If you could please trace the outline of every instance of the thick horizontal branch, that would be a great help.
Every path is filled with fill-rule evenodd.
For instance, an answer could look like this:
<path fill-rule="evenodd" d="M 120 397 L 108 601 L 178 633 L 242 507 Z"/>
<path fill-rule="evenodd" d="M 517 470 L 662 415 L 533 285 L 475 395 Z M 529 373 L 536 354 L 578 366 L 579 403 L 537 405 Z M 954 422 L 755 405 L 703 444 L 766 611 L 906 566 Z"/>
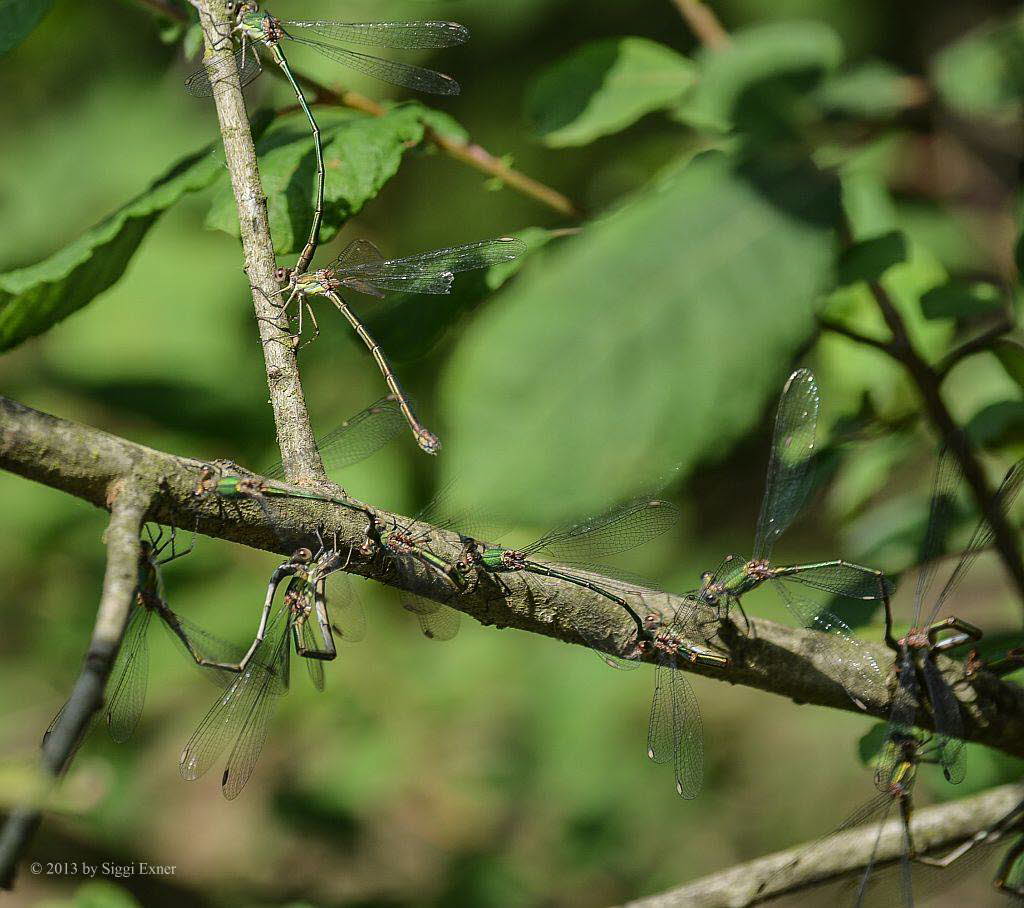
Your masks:
<path fill-rule="evenodd" d="M 629 908 L 742 908 L 828 882 L 856 877 L 874 859 L 876 869 L 881 870 L 899 861 L 902 841 L 900 821 L 893 810 L 879 841 L 879 822 L 866 824 L 790 849 L 760 858 L 699 879 L 676 889 L 628 903 Z M 998 787 L 979 795 L 916 811 L 911 822 L 911 833 L 920 854 L 941 858 L 959 845 L 995 825 L 1024 799 L 1024 786 L 1015 784 Z"/>
<path fill-rule="evenodd" d="M 161 491 L 147 517 L 152 520 L 288 556 L 300 546 L 315 546 L 317 529 L 336 534 L 341 546 L 356 548 L 364 543 L 370 513 L 384 528 L 400 517 L 355 501 L 350 507 L 299 499 L 267 499 L 265 509 L 252 500 L 222 502 L 194 494 L 204 463 L 154 450 L 106 433 L 45 414 L 0 396 L 0 467 L 105 507 L 109 487 L 132 471 Z M 553 578 L 529 586 L 506 574 L 504 587 L 486 572 L 461 592 L 437 572 L 398 572 L 381 556 L 363 557 L 355 552 L 346 570 L 443 602 L 490 626 L 511 627 L 574 643 L 599 640 L 607 651 L 627 658 L 635 652 L 631 623 L 602 597 L 575 584 Z M 726 621 L 716 626 L 713 641 L 694 633 L 691 643 L 720 647 L 732 660 L 729 666 L 685 665 L 686 670 L 808 703 L 859 712 L 843 687 L 862 700 L 867 714 L 884 719 L 888 711 L 888 692 L 882 683 L 872 685 L 848 665 L 830 658 L 832 637 L 763 620 L 753 620 L 749 633 Z M 982 743 L 1024 757 L 1024 690 L 983 671 L 966 678 L 961 664 L 940 657 L 945 675 L 961 698 L 966 739 Z M 454 560 L 462 548 L 457 534 L 425 526 L 439 555 Z M 671 613 L 683 601 L 680 596 L 648 592 L 639 607 Z M 892 665 L 892 653 L 881 644 L 864 644 L 881 666 Z M 927 727 L 930 719 L 922 710 L 919 723 Z"/>

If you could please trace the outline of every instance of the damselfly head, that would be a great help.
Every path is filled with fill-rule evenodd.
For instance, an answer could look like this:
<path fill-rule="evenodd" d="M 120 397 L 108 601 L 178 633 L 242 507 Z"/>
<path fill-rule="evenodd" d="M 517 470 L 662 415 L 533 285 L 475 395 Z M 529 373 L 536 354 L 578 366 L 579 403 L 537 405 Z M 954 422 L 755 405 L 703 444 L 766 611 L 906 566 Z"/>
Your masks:
<path fill-rule="evenodd" d="M 309 564 L 313 559 L 313 554 L 311 550 L 305 546 L 296 550 L 292 555 L 289 561 L 294 564 Z"/>
<path fill-rule="evenodd" d="M 415 432 L 416 442 L 423 451 L 434 456 L 441 450 L 441 443 L 438 437 L 428 430 L 421 428 Z"/>
<path fill-rule="evenodd" d="M 284 267 L 280 267 L 275 270 L 275 280 L 282 284 L 287 284 L 291 283 L 293 269 Z"/>

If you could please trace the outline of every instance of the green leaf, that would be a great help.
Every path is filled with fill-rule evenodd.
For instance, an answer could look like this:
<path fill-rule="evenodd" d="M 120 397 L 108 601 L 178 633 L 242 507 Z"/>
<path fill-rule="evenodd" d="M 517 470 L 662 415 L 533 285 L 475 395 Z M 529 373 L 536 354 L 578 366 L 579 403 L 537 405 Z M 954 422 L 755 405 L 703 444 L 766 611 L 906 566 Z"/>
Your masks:
<path fill-rule="evenodd" d="M 639 37 L 607 38 L 582 46 L 543 72 L 533 82 L 526 97 L 526 116 L 536 134 L 550 147 L 583 146 L 599 137 L 621 131 L 648 113 L 674 105 L 696 82 L 695 65 L 685 57 L 661 44 Z"/>
<path fill-rule="evenodd" d="M 1004 400 L 985 406 L 972 417 L 965 427 L 965 432 L 972 442 L 980 447 L 991 448 L 1024 442 L 1024 402 L 1017 400 Z"/>
<path fill-rule="evenodd" d="M 0 0 L 0 57 L 22 42 L 50 10 L 54 0 Z"/>
<path fill-rule="evenodd" d="M 725 130 L 732 124 L 744 129 L 761 127 L 783 107 L 790 107 L 789 91 L 780 99 L 778 89 L 786 84 L 798 92 L 815 87 L 824 74 L 835 69 L 843 59 L 842 41 L 835 32 L 823 23 L 811 21 L 789 21 L 754 26 L 735 32 L 730 47 L 702 54 L 700 82 L 690 104 L 685 102 L 676 115 L 697 125 L 712 125 Z"/>
<path fill-rule="evenodd" d="M 792 355 L 812 332 L 814 300 L 830 268 L 832 230 L 837 214 L 835 185 L 807 167 L 759 173 L 720 154 L 706 154 L 667 174 L 622 209 L 589 226 L 544 257 L 543 267 L 531 267 L 465 331 L 442 383 L 450 447 L 463 461 L 450 467 L 460 472 L 467 501 L 486 502 L 498 512 L 553 520 L 592 509 L 644 487 L 670 463 L 680 463 L 684 474 L 699 462 L 722 454 L 760 418 L 766 401 L 776 398 Z"/>
<path fill-rule="evenodd" d="M 923 294 L 921 298 L 921 311 L 926 319 L 960 318 L 991 314 L 1001 310 L 1001 294 L 999 288 L 987 282 L 970 282 L 954 279 Z"/>
<path fill-rule="evenodd" d="M 422 109 L 416 104 L 396 107 L 379 117 L 353 112 L 336 112 L 320 124 L 326 172 L 321 240 L 325 242 L 335 235 L 342 225 L 372 199 L 397 171 L 405 152 L 423 139 Z M 312 204 L 315 198 L 315 161 L 312 138 L 304 117 L 298 115 L 274 126 L 257 144 L 263 188 L 266 193 L 271 230 L 276 252 L 282 254 L 298 251 L 306 241 L 312 220 Z M 225 178 L 217 187 L 205 224 L 238 237 L 239 228 L 233 194 L 229 180 Z"/>
<path fill-rule="evenodd" d="M 224 172 L 223 161 L 212 148 L 207 148 L 180 161 L 142 193 L 58 252 L 41 262 L 0 275 L 0 350 L 11 348 L 28 338 L 41 333 L 84 306 L 115 283 L 121 276 L 142 240 L 159 215 L 186 194 L 208 187 Z"/>
<path fill-rule="evenodd" d="M 1014 339 L 1006 338 L 995 341 L 990 348 L 996 356 L 1008 376 L 1016 382 L 1018 386 L 1024 389 L 1024 344 Z"/>
<path fill-rule="evenodd" d="M 1024 15 L 1018 14 L 1005 22 L 988 24 L 970 33 L 938 54 L 933 67 L 933 81 L 943 100 L 954 109 L 966 114 L 992 116 L 1007 120 L 1019 117 L 1024 96 L 1024 67 L 1020 64 L 1024 56 Z"/>
<path fill-rule="evenodd" d="M 883 61 L 870 61 L 828 77 L 814 93 L 815 101 L 826 111 L 853 117 L 879 118 L 890 116 L 904 109 L 914 98 L 909 80 L 898 69 Z"/>
<path fill-rule="evenodd" d="M 862 281 L 870 283 L 877 282 L 888 269 L 897 264 L 906 261 L 908 256 L 905 236 L 899 231 L 892 231 L 880 236 L 858 242 L 843 252 L 839 260 L 837 278 L 839 285 L 848 285 Z"/>
<path fill-rule="evenodd" d="M 858 741 L 858 757 L 865 766 L 873 766 L 880 756 L 886 740 L 887 723 L 882 722 L 874 724 Z"/>

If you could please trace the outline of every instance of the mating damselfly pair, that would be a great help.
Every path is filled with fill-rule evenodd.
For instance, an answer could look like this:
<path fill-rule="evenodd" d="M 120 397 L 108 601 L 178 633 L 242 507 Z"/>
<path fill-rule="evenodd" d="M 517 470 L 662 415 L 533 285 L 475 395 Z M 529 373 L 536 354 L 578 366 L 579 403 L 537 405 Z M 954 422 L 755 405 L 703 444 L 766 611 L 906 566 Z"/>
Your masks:
<path fill-rule="evenodd" d="M 294 266 L 278 268 L 278 279 L 286 286 L 279 292 L 282 314 L 288 316 L 296 303 L 296 332 L 287 335 L 297 344 L 303 329 L 303 313 L 308 313 L 316 336 L 320 330 L 307 298 L 317 295 L 329 299 L 367 347 L 404 414 L 421 450 L 435 455 L 442 446 L 438 437 L 421 423 L 382 348 L 341 292 L 352 291 L 379 297 L 396 292 L 439 294 L 450 293 L 455 274 L 513 261 L 527 248 L 517 237 L 502 237 L 398 258 L 386 259 L 369 240 L 354 240 L 329 264 L 309 274 L 308 270 L 318 247 L 323 214 L 325 170 L 321 132 L 281 46 L 284 39 L 312 48 L 332 60 L 395 85 L 443 95 L 458 94 L 459 86 L 453 78 L 432 70 L 351 50 L 340 45 L 370 46 L 405 49 L 448 48 L 468 40 L 468 30 L 458 23 L 439 21 L 348 22 L 319 19 L 279 19 L 249 1 L 228 3 L 229 20 L 226 42 L 236 35 L 241 46 L 232 54 L 224 49 L 220 58 L 204 65 L 186 80 L 186 90 L 198 96 L 212 95 L 225 80 L 237 76 L 244 87 L 261 73 L 257 47 L 265 48 L 285 75 L 311 127 L 317 169 L 311 232 Z"/>

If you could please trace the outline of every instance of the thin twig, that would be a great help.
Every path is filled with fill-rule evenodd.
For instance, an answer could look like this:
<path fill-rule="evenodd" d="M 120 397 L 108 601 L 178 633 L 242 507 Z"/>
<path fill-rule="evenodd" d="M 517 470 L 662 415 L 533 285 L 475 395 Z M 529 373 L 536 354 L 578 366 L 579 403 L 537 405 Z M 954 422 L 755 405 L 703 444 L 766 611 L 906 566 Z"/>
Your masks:
<path fill-rule="evenodd" d="M 269 225 L 266 201 L 260 180 L 256 154 L 237 72 L 229 66 L 230 77 L 219 79 L 214 87 L 214 95 L 226 160 L 237 206 L 246 271 L 252 290 L 252 300 L 263 349 L 278 442 L 286 475 L 293 481 L 306 484 L 325 482 L 326 476 L 309 421 L 294 347 L 289 336 L 287 320 L 281 307 L 272 302 L 280 290 L 275 274 L 277 265 Z M 233 51 L 230 41 L 224 40 L 230 28 L 224 0 L 209 0 L 210 15 L 200 15 L 207 51 L 207 62 L 229 61 Z"/>
<path fill-rule="evenodd" d="M 149 516 L 153 520 L 285 555 L 316 542 L 317 529 L 337 536 L 342 548 L 357 550 L 365 543 L 369 514 L 383 527 L 405 519 L 354 500 L 350 503 L 362 510 L 312 501 L 274 498 L 262 508 L 249 500 L 227 504 L 194 496 L 203 463 L 166 454 L 99 431 L 41 413 L 0 396 L 0 467 L 103 506 L 104 488 L 131 465 L 163 492 Z M 636 650 L 631 623 L 601 595 L 554 577 L 540 588 L 512 582 L 502 589 L 486 571 L 458 591 L 438 572 L 397 572 L 389 569 L 385 559 L 355 556 L 345 570 L 446 603 L 488 625 L 514 628 L 577 644 L 598 640 L 609 653 L 630 659 Z M 821 634 L 754 619 L 749 635 L 729 622 L 689 630 L 690 644 L 721 649 L 732 661 L 726 668 L 686 664 L 685 670 L 770 692 L 799 702 L 828 706 L 886 719 L 890 695 L 879 677 L 874 684 L 853 666 L 830 659 Z M 967 678 L 962 665 L 942 657 L 942 668 L 951 686 L 960 693 L 966 740 L 976 741 L 1024 757 L 1024 691 L 981 670 Z M 463 552 L 463 542 L 455 532 L 429 527 L 432 551 L 451 564 Z M 684 604 L 681 597 L 644 590 L 644 606 L 669 615 Z M 879 665 L 891 664 L 892 652 L 880 643 L 863 644 Z M 854 705 L 843 686 L 867 706 L 863 711 Z M 922 727 L 932 723 L 929 714 L 919 713 Z"/>
<path fill-rule="evenodd" d="M 818 317 L 819 324 L 822 328 L 850 339 L 860 344 L 870 346 L 889 354 L 892 354 L 892 343 L 862 334 L 841 323 Z"/>
<path fill-rule="evenodd" d="M 65 706 L 43 745 L 41 763 L 45 776 L 55 784 L 88 728 L 93 716 L 102 706 L 104 688 L 119 649 L 137 584 L 140 530 L 150 503 L 150 496 L 141 482 L 128 480 L 112 491 L 111 515 L 106 534 L 108 554 L 103 589 L 96 620 L 82 669 Z M 41 820 L 42 812 L 38 804 L 13 809 L 0 833 L 0 888 L 11 888 L 19 860 L 28 846 Z"/>
<path fill-rule="evenodd" d="M 899 859 L 902 839 L 898 832 L 899 817 L 893 816 L 879 841 L 879 823 L 854 828 L 846 832 L 757 859 L 702 878 L 672 890 L 628 903 L 628 908 L 740 908 L 855 874 L 865 869 L 873 859 L 879 870 Z M 965 799 L 915 811 L 911 827 L 914 843 L 924 855 L 940 855 L 995 825 L 1020 802 L 1024 794 L 1024 787 L 1015 784 L 1003 786 Z M 876 839 L 880 848 L 875 853 Z"/>
<path fill-rule="evenodd" d="M 941 383 L 952 369 L 964 359 L 991 346 L 993 342 L 1006 334 L 1015 327 L 1011 315 L 1003 315 L 998 322 L 976 336 L 966 341 L 945 355 L 935 368 L 936 375 Z"/>
<path fill-rule="evenodd" d="M 873 297 L 892 335 L 890 355 L 904 366 L 917 387 L 929 418 L 944 443 L 955 456 L 980 512 L 993 531 L 996 548 L 1022 600 L 1024 600 L 1024 564 L 1017 542 L 1017 536 L 995 499 L 985 474 L 966 436 L 954 420 L 941 395 L 941 375 L 929 365 L 914 347 L 901 316 L 885 288 L 879 282 L 871 282 L 869 286 Z"/>
<path fill-rule="evenodd" d="M 704 46 L 712 50 L 721 50 L 730 46 L 731 41 L 727 32 L 721 24 L 713 10 L 701 0 L 673 0 L 676 6 L 692 31 Z"/>

